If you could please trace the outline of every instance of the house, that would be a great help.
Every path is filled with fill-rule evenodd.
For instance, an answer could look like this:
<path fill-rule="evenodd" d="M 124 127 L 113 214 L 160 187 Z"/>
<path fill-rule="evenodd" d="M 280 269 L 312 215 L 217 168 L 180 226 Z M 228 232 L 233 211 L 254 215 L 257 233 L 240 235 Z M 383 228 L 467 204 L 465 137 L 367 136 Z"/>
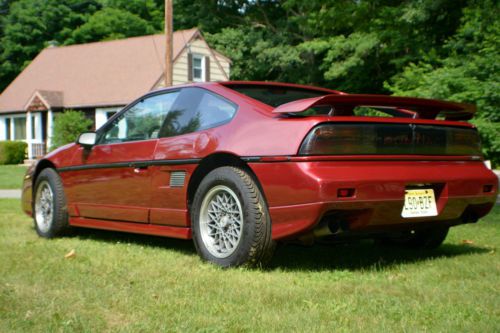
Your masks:
<path fill-rule="evenodd" d="M 51 145 L 54 117 L 65 110 L 70 109 L 81 111 L 94 122 L 96 129 L 103 125 L 110 116 L 141 95 L 151 90 L 164 86 L 163 73 L 164 69 L 165 35 L 151 35 L 125 39 L 59 47 L 49 47 L 44 49 L 17 77 L 0 95 L 0 140 L 22 140 L 28 142 L 28 159 L 43 156 Z M 228 81 L 231 61 L 225 56 L 210 48 L 198 29 L 175 31 L 173 38 L 173 85 L 195 81 Z"/>

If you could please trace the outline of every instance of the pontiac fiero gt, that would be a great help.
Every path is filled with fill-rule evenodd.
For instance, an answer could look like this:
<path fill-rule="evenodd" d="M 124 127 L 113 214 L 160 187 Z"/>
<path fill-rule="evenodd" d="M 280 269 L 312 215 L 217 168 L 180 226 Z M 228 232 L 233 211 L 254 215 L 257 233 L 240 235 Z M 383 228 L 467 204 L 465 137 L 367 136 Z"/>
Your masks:
<path fill-rule="evenodd" d="M 32 216 L 39 236 L 48 238 L 60 235 L 73 226 L 192 239 L 201 258 L 222 266 L 259 265 L 267 262 L 272 256 L 276 241 L 285 240 L 311 241 L 317 238 L 371 237 L 397 246 L 433 248 L 442 244 L 450 226 L 474 222 L 488 213 L 495 203 L 498 184 L 496 177 L 484 164 L 477 128 L 465 121 L 472 118 L 475 106 L 435 100 L 377 95 L 359 95 L 308 86 L 262 82 L 220 82 L 176 86 L 148 93 L 126 107 L 95 132 L 82 133 L 76 143 L 54 150 L 29 169 L 24 182 L 22 203 L 24 211 Z"/>

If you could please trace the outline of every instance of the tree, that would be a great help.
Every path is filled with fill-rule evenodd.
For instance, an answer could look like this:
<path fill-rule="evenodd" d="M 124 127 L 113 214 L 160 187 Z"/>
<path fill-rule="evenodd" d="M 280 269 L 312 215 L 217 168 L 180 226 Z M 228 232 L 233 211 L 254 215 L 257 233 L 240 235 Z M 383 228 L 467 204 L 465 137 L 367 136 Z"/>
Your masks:
<path fill-rule="evenodd" d="M 84 113 L 82 112 L 71 110 L 67 110 L 60 114 L 55 117 L 52 141 L 52 145 L 51 150 L 61 146 L 75 141 L 82 132 L 88 131 L 92 124 L 92 120 L 86 118 Z"/>
<path fill-rule="evenodd" d="M 370 1 L 358 0 L 174 0 L 174 26 L 176 30 L 196 27 L 201 28 L 210 45 L 233 59 L 230 78 L 238 80 L 270 80 L 310 84 L 356 93 L 390 93 L 466 101 L 478 104 L 479 112 L 475 122 L 481 129 L 487 156 L 496 160 L 500 144 L 497 125 L 500 120 L 496 108 L 499 103 L 498 54 L 500 5 L 494 0 L 374 0 Z M 0 91 L 49 43 L 68 44 L 114 39 L 161 32 L 163 27 L 164 0 L 0 0 L 0 11 L 6 12 L 0 20 Z"/>
<path fill-rule="evenodd" d="M 157 32 L 162 32 L 164 25 L 164 0 L 99 0 L 103 7 L 104 8 L 110 8 L 119 9 L 123 11 L 131 13 L 147 22 L 149 26 L 153 28 Z"/>
<path fill-rule="evenodd" d="M 362 1 L 340 0 L 312 0 L 307 2 L 298 0 L 277 1 L 244 1 L 240 9 L 242 14 L 241 22 L 231 20 L 231 25 L 209 36 L 209 40 L 216 48 L 225 52 L 233 59 L 234 79 L 278 80 L 314 84 L 352 92 L 386 93 L 385 82 L 412 61 L 416 61 L 429 52 L 439 52 L 442 42 L 452 36 L 458 26 L 465 0 L 419 0 L 400 2 L 388 0 Z M 236 60 L 232 57 L 231 49 L 237 55 Z"/>
<path fill-rule="evenodd" d="M 3 36 L 0 37 L 0 91 L 4 89 L 31 60 L 45 47 L 51 42 L 58 44 L 63 44 L 75 28 L 83 24 L 86 20 L 100 5 L 94 0 L 81 1 L 77 0 L 47 0 L 43 1 L 33 0 L 18 0 L 11 2 L 7 15 L 1 17 L 1 23 L 4 28 Z"/>
<path fill-rule="evenodd" d="M 498 18 L 500 14 L 500 10 L 496 1 L 488 0 L 484 1 L 474 1 L 472 5 L 466 8 L 457 33 L 444 44 L 444 56 L 430 56 L 416 63 L 411 63 L 386 83 L 386 87 L 397 95 L 415 96 L 444 99 L 477 104 L 478 108 L 478 113 L 473 122 L 478 126 L 482 137 L 484 152 L 487 158 L 491 159 L 496 165 L 500 165 L 500 115 L 497 110 L 500 103 L 500 80 L 498 74 L 500 70 L 500 22 Z"/>
<path fill-rule="evenodd" d="M 155 32 L 154 28 L 150 23 L 136 15 L 122 9 L 110 8 L 105 8 L 96 12 L 89 18 L 87 22 L 73 31 L 71 37 L 66 42 L 66 44 L 83 43 L 104 40 L 111 40 L 151 34 Z"/>

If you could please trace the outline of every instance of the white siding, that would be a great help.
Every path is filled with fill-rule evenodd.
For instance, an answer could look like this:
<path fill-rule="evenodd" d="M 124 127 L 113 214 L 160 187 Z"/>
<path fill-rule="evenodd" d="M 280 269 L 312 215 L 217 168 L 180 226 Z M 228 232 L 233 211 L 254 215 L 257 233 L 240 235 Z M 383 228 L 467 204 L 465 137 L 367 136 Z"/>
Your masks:
<path fill-rule="evenodd" d="M 216 56 L 223 69 L 229 78 L 230 78 L 230 62 L 226 59 L 225 58 L 220 56 L 216 54 Z"/>
<path fill-rule="evenodd" d="M 176 60 L 173 67 L 173 85 L 188 83 L 188 60 L 187 53 L 188 55 L 187 49 L 184 49 L 177 59 Z"/>
<path fill-rule="evenodd" d="M 197 38 L 191 42 L 190 49 L 192 53 L 203 55 L 210 58 L 210 81 L 224 81 L 228 79 L 230 67 L 229 63 L 223 57 L 218 57 L 215 59 L 207 43 L 202 38 Z M 186 48 L 176 60 L 173 67 L 173 85 L 188 83 L 188 51 Z M 217 63 L 219 61 L 226 74 L 223 73 Z"/>
<path fill-rule="evenodd" d="M 7 135 L 6 130 L 7 130 L 6 126 L 5 117 L 0 117 L 0 140 L 5 140 L 7 139 Z"/>
<path fill-rule="evenodd" d="M 32 138 L 35 143 L 43 143 L 42 138 L 42 114 L 39 112 L 35 113 L 32 113 L 33 119 L 32 127 L 33 126 L 35 130 L 35 137 Z"/>

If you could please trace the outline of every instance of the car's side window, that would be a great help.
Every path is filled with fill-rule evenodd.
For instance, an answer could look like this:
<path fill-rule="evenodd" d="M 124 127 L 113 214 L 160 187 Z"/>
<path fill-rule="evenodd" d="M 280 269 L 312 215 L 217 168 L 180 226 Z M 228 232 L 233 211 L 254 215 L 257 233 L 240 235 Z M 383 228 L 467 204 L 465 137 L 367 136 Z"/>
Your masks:
<path fill-rule="evenodd" d="M 233 117 L 237 110 L 237 106 L 233 103 L 216 94 L 200 88 L 183 88 L 181 92 L 167 116 L 160 132 L 160 137 L 167 137 L 179 135 L 212 128 L 229 122 Z"/>
<path fill-rule="evenodd" d="M 145 98 L 134 105 L 117 118 L 108 126 L 104 130 L 99 139 L 99 144 L 104 144 L 125 142 L 152 139 L 158 138 L 160 130 L 171 109 L 179 95 L 179 91 L 172 92 Z"/>

